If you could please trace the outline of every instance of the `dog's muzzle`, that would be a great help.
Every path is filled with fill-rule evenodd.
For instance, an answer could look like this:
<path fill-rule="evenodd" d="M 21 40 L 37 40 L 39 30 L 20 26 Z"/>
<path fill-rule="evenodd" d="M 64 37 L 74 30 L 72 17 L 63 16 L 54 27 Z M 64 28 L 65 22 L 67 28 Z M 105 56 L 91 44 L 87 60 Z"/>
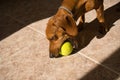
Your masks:
<path fill-rule="evenodd" d="M 75 52 L 78 48 L 78 43 L 76 39 L 72 38 L 69 38 L 67 39 L 62 43 L 60 47 L 57 51 L 59 53 L 56 54 L 55 54 L 51 52 L 50 51 L 49 57 L 51 58 L 53 58 L 56 57 L 54 58 L 61 57 L 60 53 L 59 55 L 60 49 L 61 51 L 61 46 L 66 42 L 70 42 L 72 44 L 73 48 L 73 52 Z"/>

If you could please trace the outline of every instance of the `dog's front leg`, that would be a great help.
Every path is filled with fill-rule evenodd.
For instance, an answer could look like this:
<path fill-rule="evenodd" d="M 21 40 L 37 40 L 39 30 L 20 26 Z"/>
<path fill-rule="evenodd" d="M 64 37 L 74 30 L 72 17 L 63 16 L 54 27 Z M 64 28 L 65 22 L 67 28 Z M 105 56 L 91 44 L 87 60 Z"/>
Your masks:
<path fill-rule="evenodd" d="M 108 28 L 105 21 L 104 14 L 104 6 L 102 5 L 100 5 L 98 9 L 96 9 L 97 14 L 97 18 L 100 24 L 99 31 L 99 32 L 104 35 L 105 34 L 108 32 Z"/>
<path fill-rule="evenodd" d="M 83 28 L 85 20 L 85 18 L 84 14 L 78 18 L 80 19 L 79 22 L 78 27 L 78 31 L 81 31 Z"/>

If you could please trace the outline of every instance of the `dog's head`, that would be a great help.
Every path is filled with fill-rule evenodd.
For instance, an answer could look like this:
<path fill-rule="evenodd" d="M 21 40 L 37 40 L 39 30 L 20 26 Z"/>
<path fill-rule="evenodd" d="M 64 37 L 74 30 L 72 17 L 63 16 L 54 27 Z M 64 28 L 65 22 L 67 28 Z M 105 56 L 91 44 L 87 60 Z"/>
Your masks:
<path fill-rule="evenodd" d="M 71 15 L 64 15 L 66 14 L 59 16 L 54 16 L 51 18 L 50 19 L 48 22 L 46 30 L 46 36 L 50 43 L 49 47 L 50 57 L 58 57 L 59 55 L 60 49 L 62 44 L 67 40 L 69 40 L 73 45 L 73 46 L 77 47 L 77 41 L 75 39 L 76 35 L 77 37 L 78 32 L 76 24 L 74 20 Z"/>

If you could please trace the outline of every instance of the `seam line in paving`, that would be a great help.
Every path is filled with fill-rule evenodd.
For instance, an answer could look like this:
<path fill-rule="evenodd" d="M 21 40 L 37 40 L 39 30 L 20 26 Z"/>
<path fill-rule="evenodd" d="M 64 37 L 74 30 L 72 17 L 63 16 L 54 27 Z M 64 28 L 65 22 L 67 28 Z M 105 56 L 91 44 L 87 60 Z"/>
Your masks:
<path fill-rule="evenodd" d="M 45 38 L 45 34 L 34 28 L 30 26 L 27 27 L 38 33 L 43 35 Z"/>
<path fill-rule="evenodd" d="M 115 73 L 120 76 L 120 74 L 116 71 L 112 69 L 107 66 L 106 66 L 95 60 L 87 56 L 80 52 L 77 53 L 80 54 L 82 56 L 83 56 L 88 59 L 94 62 L 99 65 L 100 65 L 105 68 Z"/>
<path fill-rule="evenodd" d="M 45 38 L 45 34 L 34 28 L 29 25 L 28 27 L 27 25 L 27 27 L 40 34 L 44 36 Z M 6 14 L 6 16 L 7 16 L 16 21 L 20 23 L 21 24 L 26 24 L 24 22 L 17 19 L 13 17 L 11 17 L 11 16 Z"/>

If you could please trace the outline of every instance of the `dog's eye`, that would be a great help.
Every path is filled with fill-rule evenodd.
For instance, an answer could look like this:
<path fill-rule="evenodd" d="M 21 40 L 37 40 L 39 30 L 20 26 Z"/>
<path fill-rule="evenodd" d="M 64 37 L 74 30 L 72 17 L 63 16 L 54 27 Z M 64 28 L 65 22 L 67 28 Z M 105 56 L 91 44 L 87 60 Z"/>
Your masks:
<path fill-rule="evenodd" d="M 52 37 L 51 36 L 50 40 L 57 40 L 58 38 L 56 35 Z"/>
<path fill-rule="evenodd" d="M 63 27 L 61 28 L 65 31 L 67 30 Z"/>

